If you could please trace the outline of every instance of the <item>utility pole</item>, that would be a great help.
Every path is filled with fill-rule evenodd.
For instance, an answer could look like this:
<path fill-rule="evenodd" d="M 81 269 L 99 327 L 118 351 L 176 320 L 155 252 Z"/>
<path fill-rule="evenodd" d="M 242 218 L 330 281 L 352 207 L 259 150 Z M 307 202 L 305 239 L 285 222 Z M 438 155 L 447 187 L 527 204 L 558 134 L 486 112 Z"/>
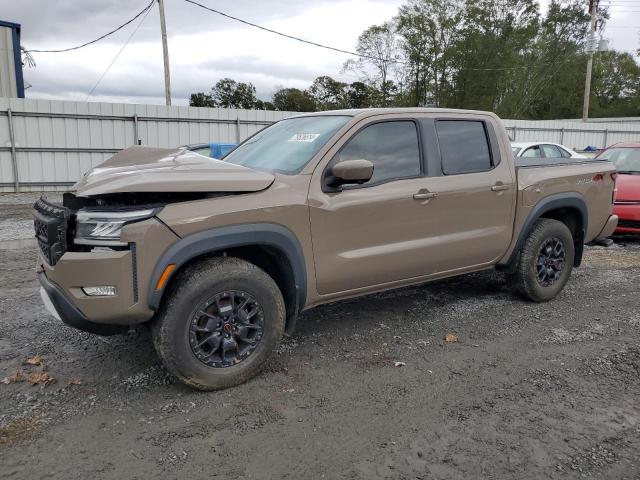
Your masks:
<path fill-rule="evenodd" d="M 160 19 L 161 34 L 163 51 L 164 70 L 165 97 L 167 106 L 171 106 L 171 95 L 170 78 L 169 59 L 167 39 L 166 26 L 164 7 L 164 0 L 158 0 Z"/>
<path fill-rule="evenodd" d="M 597 14 L 596 15 L 597 4 L 597 0 L 589 0 L 590 26 L 588 36 L 588 49 L 587 51 L 589 55 L 587 65 L 584 94 L 583 103 L 583 108 L 582 119 L 584 123 L 588 121 L 589 106 L 593 60 L 594 53 L 596 49 L 595 46 L 595 29 Z"/>

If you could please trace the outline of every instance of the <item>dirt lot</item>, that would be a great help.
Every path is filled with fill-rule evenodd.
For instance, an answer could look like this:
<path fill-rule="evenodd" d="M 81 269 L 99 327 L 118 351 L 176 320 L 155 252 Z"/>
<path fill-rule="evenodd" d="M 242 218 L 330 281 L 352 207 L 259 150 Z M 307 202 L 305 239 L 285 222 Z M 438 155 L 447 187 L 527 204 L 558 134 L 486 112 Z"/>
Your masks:
<path fill-rule="evenodd" d="M 161 367 L 145 330 L 119 337 L 101 338 L 72 330 L 49 316 L 42 307 L 34 274 L 35 251 L 31 241 L 18 241 L 29 236 L 28 197 L 0 197 L 0 378 L 44 372 L 56 382 L 32 385 L 27 381 L 0 384 L 0 479 L 53 478 L 57 479 L 188 478 L 390 479 L 569 478 L 640 479 L 640 240 L 626 240 L 611 248 L 589 247 L 584 266 L 576 271 L 561 297 L 548 304 L 531 304 L 513 298 L 502 276 L 489 272 L 339 303 L 305 312 L 296 335 L 286 341 L 263 375 L 246 384 L 224 392 L 196 393 L 174 382 Z M 26 358 L 40 355 L 43 365 L 24 365 Z M 457 334 L 458 342 L 444 342 L 447 332 Z M 30 379 L 46 381 L 42 374 Z"/>

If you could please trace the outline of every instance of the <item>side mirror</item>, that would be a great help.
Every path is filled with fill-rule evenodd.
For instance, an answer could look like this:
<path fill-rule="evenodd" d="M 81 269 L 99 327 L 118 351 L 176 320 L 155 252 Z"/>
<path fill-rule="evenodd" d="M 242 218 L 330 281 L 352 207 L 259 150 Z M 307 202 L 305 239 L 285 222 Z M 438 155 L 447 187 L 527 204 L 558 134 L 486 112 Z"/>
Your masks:
<path fill-rule="evenodd" d="M 329 174 L 326 179 L 326 185 L 333 188 L 337 188 L 345 184 L 361 184 L 370 180 L 374 171 L 374 167 L 373 163 L 365 159 L 359 159 L 355 160 L 348 160 L 342 161 L 333 166 Z"/>

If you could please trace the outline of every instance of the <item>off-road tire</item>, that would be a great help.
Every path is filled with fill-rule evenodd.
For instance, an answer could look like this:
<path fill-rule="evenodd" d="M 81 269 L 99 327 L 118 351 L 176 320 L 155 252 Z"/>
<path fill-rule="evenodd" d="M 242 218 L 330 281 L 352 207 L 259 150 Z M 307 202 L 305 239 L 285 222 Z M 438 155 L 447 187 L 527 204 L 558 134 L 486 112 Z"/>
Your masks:
<path fill-rule="evenodd" d="M 562 290 L 570 277 L 573 266 L 575 254 L 574 240 L 568 227 L 562 222 L 551 219 L 541 218 L 536 222 L 521 248 L 519 261 L 516 272 L 509 279 L 515 293 L 523 298 L 536 302 L 544 302 L 555 298 Z M 543 286 L 537 278 L 536 265 L 541 248 L 546 241 L 554 238 L 560 240 L 563 244 L 565 253 L 563 268 L 558 278 L 550 286 Z"/>
<path fill-rule="evenodd" d="M 167 369 L 183 383 L 200 390 L 212 390 L 223 389 L 243 383 L 258 374 L 271 354 L 278 346 L 283 334 L 285 325 L 285 304 L 280 290 L 272 278 L 265 272 L 256 266 L 241 259 L 230 257 L 215 257 L 197 263 L 184 269 L 172 283 L 165 299 L 152 326 L 152 335 L 155 348 Z M 209 366 L 197 358 L 190 345 L 189 336 L 191 321 L 199 305 L 218 292 L 228 291 L 235 289 L 247 292 L 258 301 L 264 314 L 262 337 L 254 351 L 239 363 L 221 368 Z"/>

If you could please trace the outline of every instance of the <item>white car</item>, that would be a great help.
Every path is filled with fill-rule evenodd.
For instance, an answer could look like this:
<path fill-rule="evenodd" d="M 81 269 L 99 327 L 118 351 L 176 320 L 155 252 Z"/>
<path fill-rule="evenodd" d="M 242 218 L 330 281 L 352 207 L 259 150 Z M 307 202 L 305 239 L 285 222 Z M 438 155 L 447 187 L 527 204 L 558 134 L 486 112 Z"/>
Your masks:
<path fill-rule="evenodd" d="M 564 158 L 585 159 L 589 157 L 578 153 L 567 147 L 559 144 L 548 142 L 512 142 L 511 144 L 513 153 L 515 157 L 534 158 Z"/>

